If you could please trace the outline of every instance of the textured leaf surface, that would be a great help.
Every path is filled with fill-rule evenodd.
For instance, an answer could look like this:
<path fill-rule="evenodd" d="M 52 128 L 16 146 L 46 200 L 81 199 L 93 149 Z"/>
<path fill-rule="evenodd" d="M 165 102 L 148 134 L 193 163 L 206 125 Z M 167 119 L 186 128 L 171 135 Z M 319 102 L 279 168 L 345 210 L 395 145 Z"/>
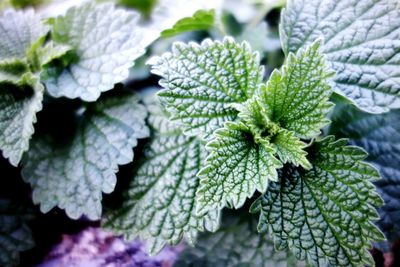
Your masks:
<path fill-rule="evenodd" d="M 169 122 L 168 118 L 154 102 L 147 104 L 150 112 L 149 121 L 155 131 L 151 141 L 145 150 L 143 162 L 137 170 L 126 195 L 122 208 L 110 216 L 106 223 L 106 227 L 123 234 L 129 239 L 139 236 L 146 240 L 150 253 L 157 253 L 167 244 L 175 245 L 180 242 L 184 235 L 193 244 L 199 231 L 209 230 L 215 231 L 219 224 L 219 211 L 213 211 L 205 215 L 200 216 L 196 215 L 195 193 L 199 185 L 199 179 L 196 175 L 205 159 L 207 153 L 203 144 L 195 137 L 186 137 L 179 129 Z"/>
<path fill-rule="evenodd" d="M 238 112 L 231 107 L 232 103 L 240 103 L 245 101 L 254 94 L 262 78 L 263 70 L 259 65 L 258 55 L 252 52 L 246 43 L 239 44 L 226 37 L 223 42 L 206 40 L 199 44 L 191 43 L 187 44 L 175 43 L 171 53 L 166 53 L 160 57 L 153 58 L 151 62 L 152 66 L 152 72 L 162 77 L 160 83 L 165 89 L 159 93 L 163 103 L 172 114 L 172 118 L 182 124 L 186 133 L 193 135 L 201 134 L 210 136 L 214 130 L 223 126 L 223 122 L 234 120 Z"/>
<path fill-rule="evenodd" d="M 78 7 L 71 8 L 65 16 L 58 17 L 52 22 L 53 26 L 52 34 L 54 42 L 71 46 L 74 50 L 77 59 L 71 62 L 67 67 L 60 70 L 54 67 L 46 82 L 46 86 L 50 94 L 55 97 L 65 96 L 71 98 L 80 98 L 87 101 L 95 101 L 102 92 L 112 89 L 114 84 L 122 81 L 127 78 L 129 73 L 128 69 L 133 66 L 133 61 L 145 52 L 141 41 L 143 37 L 143 30 L 138 24 L 139 15 L 134 12 L 116 8 L 111 4 L 99 4 L 89 3 Z"/>
<path fill-rule="evenodd" d="M 276 135 L 271 142 L 276 150 L 276 153 L 281 161 L 285 163 L 289 162 L 296 166 L 300 165 L 306 169 L 310 169 L 312 167 L 306 156 L 308 154 L 304 150 L 306 144 L 301 141 L 298 137 L 294 136 L 293 132 L 288 131 L 281 129 Z"/>
<path fill-rule="evenodd" d="M 350 99 L 360 108 L 368 112 L 381 113 L 391 109 L 400 108 L 400 70 L 398 66 L 400 62 L 400 2 L 393 0 L 289 0 L 286 9 L 282 15 L 281 33 L 284 52 L 295 51 L 322 36 L 326 40 L 322 50 L 327 56 L 328 62 L 332 69 L 337 72 L 334 88 L 336 92 L 346 96 Z"/>
<path fill-rule="evenodd" d="M 0 199 L 0 265 L 5 267 L 12 266 L 16 266 L 19 261 L 19 253 L 23 251 L 27 250 L 33 247 L 34 243 L 31 231 L 26 223 L 26 217 L 21 214 L 21 209 L 6 199 Z"/>
<path fill-rule="evenodd" d="M 0 16 L 0 62 L 7 59 L 21 59 L 25 58 L 27 49 L 29 49 L 33 43 L 46 34 L 48 30 L 48 28 L 42 24 L 39 17 L 35 14 L 33 10 L 19 11 L 8 9 Z"/>
<path fill-rule="evenodd" d="M 277 177 L 276 169 L 281 167 L 281 163 L 273 155 L 273 149 L 266 144 L 260 145 L 254 141 L 252 135 L 244 125 L 240 123 L 226 122 L 225 127 L 215 131 L 215 139 L 207 144 L 207 148 L 210 153 L 206 162 L 207 165 L 197 174 L 201 177 L 200 184 L 200 188 L 197 194 L 198 208 L 198 213 L 200 214 L 210 210 L 221 209 L 228 204 L 236 208 L 241 207 L 248 197 L 252 196 L 256 190 L 260 192 L 265 192 L 270 181 L 276 181 Z"/>
<path fill-rule="evenodd" d="M 328 79 L 333 73 L 327 69 L 323 55 L 319 52 L 320 41 L 316 41 L 305 49 L 300 50 L 297 54 L 289 53 L 287 60 L 281 71 L 275 70 L 272 74 L 267 84 L 261 88 L 261 94 L 260 99 L 261 103 L 266 105 L 265 109 L 270 119 L 284 128 L 295 132 L 297 136 L 307 139 L 314 137 L 320 133 L 320 129 L 329 122 L 325 117 L 333 105 L 328 99 L 332 92 Z"/>
<path fill-rule="evenodd" d="M 275 251 L 272 241 L 267 237 L 258 234 L 257 232 L 255 220 L 250 219 L 246 221 L 231 217 L 225 217 L 223 226 L 216 233 L 207 233 L 200 236 L 195 248 L 191 247 L 182 252 L 177 262 L 174 267 L 218 267 L 270 267 L 303 266 L 294 264 L 293 256 L 289 255 L 285 252 L 279 251 Z"/>
<path fill-rule="evenodd" d="M 385 203 L 383 207 L 378 210 L 381 218 L 378 224 L 385 234 L 388 240 L 393 242 L 400 237 L 400 159 L 400 111 L 392 111 L 388 113 L 380 115 L 372 115 L 358 111 L 353 107 L 346 105 L 340 105 L 333 115 L 332 120 L 331 133 L 340 136 L 345 136 L 349 138 L 351 144 L 357 145 L 365 149 L 369 154 L 368 160 L 379 170 L 383 178 L 375 183 L 377 188 Z M 383 249 L 388 249 L 388 244 L 384 244 Z"/>
<path fill-rule="evenodd" d="M 133 158 L 132 148 L 137 145 L 137 139 L 148 137 L 149 131 L 145 124 L 146 110 L 138 101 L 137 97 L 131 95 L 105 99 L 89 107 L 84 113 L 74 137 L 67 145 L 59 147 L 49 138 L 37 138 L 33 140 L 32 146 L 24 160 L 22 173 L 25 181 L 30 183 L 33 188 L 33 203 L 40 203 L 40 207 L 43 212 L 47 212 L 55 206 L 65 209 L 68 216 L 75 219 L 79 218 L 82 214 L 86 215 L 91 219 L 99 219 L 101 215 L 101 206 L 102 192 L 111 193 L 114 189 L 116 182 L 115 173 L 118 169 L 118 165 L 130 163 Z"/>
<path fill-rule="evenodd" d="M 260 211 L 259 232 L 270 231 L 274 238 L 274 243 L 278 249 L 284 249 L 291 248 L 298 259 L 309 261 L 312 265 L 319 266 L 325 263 L 325 259 L 331 266 L 373 266 L 374 262 L 367 249 L 371 246 L 369 242 L 383 240 L 383 235 L 371 221 L 379 218 L 374 206 L 381 206 L 383 203 L 371 182 L 379 178 L 378 172 L 370 165 L 361 161 L 368 155 L 362 150 L 356 147 L 346 146 L 347 141 L 343 139 L 335 141 L 330 136 L 310 146 L 309 152 L 313 168 L 308 171 L 287 166 L 280 172 L 280 181 L 276 183 L 271 183 L 267 192 L 256 201 L 251 208 L 252 212 Z"/>
<path fill-rule="evenodd" d="M 181 19 L 170 29 L 164 30 L 161 34 L 162 37 L 170 37 L 184 32 L 200 30 L 206 30 L 213 26 L 214 22 L 215 10 L 200 10 L 194 13 L 192 17 L 188 17 Z"/>
<path fill-rule="evenodd" d="M 29 141 L 34 131 L 33 125 L 36 121 L 36 113 L 42 109 L 42 101 L 44 88 L 39 82 L 37 77 L 28 74 L 24 79 L 27 81 L 23 85 L 19 86 L 7 83 L 1 84 L 0 87 L 0 148 L 4 157 L 9 159 L 10 163 L 16 167 L 20 161 L 23 154 L 29 147 Z"/>

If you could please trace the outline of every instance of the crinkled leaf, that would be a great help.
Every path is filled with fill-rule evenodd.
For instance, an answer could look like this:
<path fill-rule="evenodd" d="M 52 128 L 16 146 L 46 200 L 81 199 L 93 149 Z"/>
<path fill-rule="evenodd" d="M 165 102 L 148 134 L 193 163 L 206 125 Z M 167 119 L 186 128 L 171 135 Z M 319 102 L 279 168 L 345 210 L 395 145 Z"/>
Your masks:
<path fill-rule="evenodd" d="M 106 223 L 106 227 L 123 234 L 129 239 L 138 236 L 146 240 L 151 254 L 158 253 L 166 244 L 175 245 L 180 242 L 184 235 L 193 244 L 199 231 L 209 230 L 214 232 L 219 224 L 219 211 L 213 211 L 205 215 L 198 216 L 195 212 L 195 194 L 199 184 L 199 179 L 196 175 L 205 159 L 207 154 L 203 143 L 195 137 L 187 137 L 176 127 L 168 121 L 168 117 L 160 109 L 156 104 L 150 102 L 149 106 L 151 124 L 155 131 L 151 141 L 145 150 L 143 161 L 135 174 L 125 198 L 122 208 L 110 216 Z"/>
<path fill-rule="evenodd" d="M 22 174 L 25 181 L 30 183 L 33 188 L 33 203 L 40 203 L 40 208 L 44 213 L 56 206 L 66 210 L 67 215 L 74 219 L 79 218 L 82 214 L 86 215 L 91 219 L 99 219 L 101 215 L 101 206 L 102 192 L 111 193 L 114 189 L 116 182 L 116 173 L 119 165 L 131 162 L 133 158 L 133 149 L 137 144 L 137 138 L 146 138 L 149 134 L 145 121 L 147 112 L 143 106 L 138 103 L 138 98 L 131 95 L 103 99 L 85 110 L 75 135 L 67 145 L 57 146 L 56 142 L 48 138 L 38 137 L 33 140 L 31 148 L 24 159 Z"/>
<path fill-rule="evenodd" d="M 331 68 L 337 72 L 334 87 L 335 91 L 347 97 L 360 108 L 368 112 L 379 113 L 385 112 L 391 109 L 400 108 L 400 70 L 398 66 L 400 62 L 400 2 L 391 0 L 289 0 L 286 8 L 282 15 L 281 33 L 284 52 L 295 51 L 321 37 L 325 40 L 322 50 L 327 56 L 327 61 Z"/>
<path fill-rule="evenodd" d="M 9 59 L 24 59 L 26 56 L 26 52 L 38 39 L 46 34 L 49 28 L 41 23 L 39 16 L 35 15 L 33 10 L 18 11 L 11 9 L 6 9 L 0 17 L 0 62 Z"/>
<path fill-rule="evenodd" d="M 141 42 L 143 35 L 143 29 L 138 25 L 139 13 L 118 8 L 111 4 L 102 4 L 88 3 L 83 5 L 69 9 L 66 15 L 58 17 L 52 21 L 52 36 L 55 43 L 64 44 L 73 48 L 76 59 L 69 63 L 66 68 L 59 69 L 55 66 L 49 70 L 49 76 L 46 82 L 47 89 L 52 96 L 57 97 L 65 96 L 69 98 L 80 98 L 87 101 L 95 101 L 102 92 L 112 89 L 115 83 L 123 81 L 129 75 L 129 68 L 133 66 L 133 61 L 144 53 L 144 48 Z"/>
<path fill-rule="evenodd" d="M 243 102 L 253 95 L 262 79 L 263 69 L 259 64 L 258 54 L 251 52 L 250 48 L 246 42 L 239 44 L 232 39 L 226 37 L 222 42 L 206 40 L 200 44 L 192 43 L 187 44 L 175 43 L 171 53 L 166 53 L 162 56 L 154 58 L 151 62 L 152 66 L 152 72 L 162 77 L 160 83 L 165 89 L 159 93 L 163 103 L 172 114 L 172 118 L 182 124 L 186 133 L 190 135 L 204 134 L 209 137 L 215 129 L 222 127 L 225 121 L 233 121 L 238 112 L 230 105 Z"/>
<path fill-rule="evenodd" d="M 211 28 L 214 24 L 215 10 L 199 10 L 190 17 L 183 18 L 176 22 L 176 24 L 170 29 L 165 30 L 161 32 L 161 37 L 169 37 L 185 32 L 189 31 L 204 30 Z"/>
<path fill-rule="evenodd" d="M 292 132 L 279 127 L 271 121 L 267 114 L 267 112 L 262 106 L 256 97 L 254 97 L 243 104 L 235 105 L 234 106 L 239 112 L 238 116 L 248 128 L 255 141 L 261 144 L 265 143 L 269 146 L 274 149 L 273 153 L 277 155 L 283 163 L 289 162 L 297 166 L 300 165 L 307 169 L 312 168 L 306 157 L 307 154 L 304 149 L 306 145 Z"/>
<path fill-rule="evenodd" d="M 265 109 L 271 121 L 278 123 L 281 127 L 295 132 L 297 136 L 308 139 L 314 137 L 320 133 L 320 129 L 330 121 L 325 117 L 333 105 L 328 99 L 332 92 L 329 82 L 329 78 L 333 73 L 326 68 L 324 57 L 319 51 L 320 41 L 316 41 L 307 48 L 299 50 L 297 54 L 289 53 L 287 60 L 281 71 L 275 70 L 271 75 L 267 84 L 260 89 L 260 103 L 266 106 Z"/>
<path fill-rule="evenodd" d="M 276 153 L 279 158 L 283 163 L 287 163 L 287 162 L 291 163 L 296 166 L 302 165 L 301 166 L 306 169 L 310 169 L 312 167 L 306 156 L 307 154 L 304 149 L 306 145 L 297 137 L 295 136 L 293 132 L 282 129 L 272 138 L 271 142 L 276 151 Z"/>
<path fill-rule="evenodd" d="M 313 168 L 309 170 L 287 166 L 280 171 L 280 182 L 270 184 L 267 192 L 256 201 L 251 208 L 252 212 L 260 211 L 259 232 L 271 231 L 275 245 L 279 249 L 292 249 L 296 257 L 301 260 L 306 260 L 316 266 L 320 266 L 326 261 L 333 266 L 353 266 L 374 265 L 373 259 L 368 250 L 371 246 L 370 242 L 382 240 L 384 236 L 372 222 L 379 217 L 374 207 L 383 205 L 382 200 L 371 182 L 379 180 L 379 173 L 370 165 L 362 161 L 368 156 L 362 149 L 351 146 L 346 146 L 347 141 L 343 139 L 336 141 L 330 136 L 313 144 L 308 151 Z"/>
<path fill-rule="evenodd" d="M 340 136 L 345 136 L 349 138 L 351 144 L 360 146 L 366 150 L 369 154 L 368 159 L 380 172 L 382 179 L 376 182 L 377 189 L 386 204 L 378 210 L 381 218 L 378 224 L 385 234 L 389 241 L 395 242 L 400 236 L 400 134 L 400 111 L 396 110 L 382 115 L 372 115 L 358 111 L 353 107 L 346 105 L 341 105 L 336 109 L 332 119 L 331 133 Z M 380 247 L 386 250 L 390 247 L 387 243 L 383 243 Z"/>
<path fill-rule="evenodd" d="M 42 103 L 44 87 L 38 80 L 38 78 L 30 74 L 27 74 L 22 78 L 23 82 L 21 85 L 16 85 L 9 83 L 0 84 L 0 148 L 5 158 L 8 158 L 12 165 L 17 166 L 20 161 L 23 154 L 29 148 L 29 141 L 34 131 L 33 125 L 36 121 L 36 113 L 42 109 Z"/>
<path fill-rule="evenodd" d="M 270 181 L 277 181 L 277 173 L 276 169 L 281 167 L 281 163 L 273 155 L 273 148 L 264 143 L 260 144 L 256 142 L 246 126 L 240 123 L 226 122 L 225 127 L 215 131 L 215 139 L 207 144 L 207 148 L 210 153 L 206 161 L 206 166 L 197 174 L 201 177 L 199 190 L 197 193 L 197 199 L 198 205 L 197 212 L 200 214 L 210 210 L 221 209 L 227 205 L 237 208 L 241 207 L 248 197 L 252 197 L 256 190 L 260 192 L 265 192 Z"/>
<path fill-rule="evenodd" d="M 304 265 L 294 264 L 294 257 L 285 252 L 279 251 L 275 251 L 272 241 L 267 237 L 257 233 L 255 220 L 252 218 L 245 220 L 238 220 L 237 217 L 224 217 L 224 226 L 214 233 L 207 233 L 200 236 L 196 247 L 189 247 L 179 255 L 179 259 L 174 266 L 179 267 L 256 267 L 271 267 L 302 266 Z"/>
<path fill-rule="evenodd" d="M 21 208 L 12 203 L 7 199 L 0 199 L 0 265 L 5 267 L 18 265 L 19 261 L 19 253 L 26 250 L 31 249 L 34 245 L 34 243 L 31 231 L 27 224 L 27 217 L 22 212 Z"/>

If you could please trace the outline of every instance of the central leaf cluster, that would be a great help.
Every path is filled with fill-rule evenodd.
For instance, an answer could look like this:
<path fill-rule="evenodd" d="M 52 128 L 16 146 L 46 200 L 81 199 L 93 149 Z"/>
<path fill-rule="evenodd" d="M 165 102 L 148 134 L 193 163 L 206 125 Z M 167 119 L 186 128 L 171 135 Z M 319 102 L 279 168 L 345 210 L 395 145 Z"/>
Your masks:
<path fill-rule="evenodd" d="M 289 55 L 285 64 L 281 70 L 274 70 L 267 83 L 262 81 L 263 69 L 259 64 L 258 54 L 252 52 L 246 43 L 238 44 L 228 37 L 221 42 L 204 41 L 200 46 L 195 44 L 175 44 L 172 53 L 168 53 L 161 57 L 153 59 L 153 72 L 165 77 L 160 83 L 167 88 L 159 93 L 161 100 L 172 115 L 172 119 L 178 121 L 189 135 L 199 135 L 208 141 L 207 148 L 210 153 L 206 161 L 207 165 L 198 174 L 201 178 L 198 194 L 198 214 L 230 205 L 238 208 L 257 190 L 264 193 L 270 180 L 277 181 L 277 169 L 288 163 L 310 170 L 311 164 L 307 158 L 306 145 L 301 139 L 310 140 L 320 134 L 320 129 L 328 123 L 326 115 L 333 106 L 328 100 L 332 92 L 328 79 L 334 74 L 326 67 L 324 57 L 319 50 L 322 41 L 318 40 L 305 49 Z"/>
<path fill-rule="evenodd" d="M 208 155 L 203 163 L 197 161 L 193 169 L 199 170 L 196 176 L 189 175 L 194 184 L 198 182 L 196 195 L 190 194 L 191 205 L 181 211 L 181 216 L 207 216 L 226 207 L 239 208 L 258 191 L 263 194 L 253 204 L 250 211 L 260 213 L 258 229 L 260 233 L 268 232 L 273 234 L 276 247 L 283 249 L 291 248 L 298 259 L 320 266 L 327 260 L 331 266 L 340 266 L 369 264 L 373 261 L 367 250 L 371 240 L 383 240 L 383 235 L 372 222 L 377 219 L 375 207 L 383 204 L 371 182 L 379 178 L 379 174 L 374 168 L 363 161 L 367 156 L 364 151 L 356 147 L 346 146 L 347 141 L 343 139 L 337 140 L 331 135 L 321 139 L 321 129 L 331 122 L 326 118 L 333 105 L 329 100 L 332 93 L 331 80 L 335 73 L 327 67 L 324 54 L 320 50 L 323 41 L 319 38 L 308 46 L 287 55 L 285 63 L 280 70 L 273 70 L 267 82 L 263 81 L 264 72 L 257 53 L 253 53 L 246 42 L 238 43 L 229 37 L 221 41 L 206 40 L 201 43 L 175 43 L 171 51 L 150 60 L 153 73 L 161 76 L 160 85 L 164 88 L 158 95 L 162 105 L 166 108 L 171 120 L 186 136 L 205 142 Z M 177 243 L 174 235 L 164 235 L 153 240 L 154 245 L 161 242 Z M 161 233 L 164 229 L 147 227 L 137 232 L 146 236 L 150 233 Z M 121 217 L 119 224 L 127 223 L 134 213 L 131 208 L 126 218 Z M 166 226 L 173 231 L 180 230 L 171 223 Z M 130 234 L 124 227 L 116 227 L 124 232 Z M 173 188 L 177 191 L 181 185 L 175 184 Z"/>

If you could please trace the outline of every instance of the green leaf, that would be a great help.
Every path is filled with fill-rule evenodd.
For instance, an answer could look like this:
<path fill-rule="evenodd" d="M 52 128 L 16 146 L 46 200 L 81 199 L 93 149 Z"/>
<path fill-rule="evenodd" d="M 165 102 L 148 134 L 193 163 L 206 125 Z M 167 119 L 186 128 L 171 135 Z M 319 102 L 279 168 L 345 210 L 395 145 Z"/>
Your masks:
<path fill-rule="evenodd" d="M 33 125 L 36 121 L 36 113 L 42 109 L 42 102 L 44 89 L 37 77 L 29 73 L 22 77 L 22 85 L 16 85 L 9 83 L 4 83 L 0 84 L 0 148 L 2 151 L 4 157 L 9 159 L 10 163 L 15 166 L 18 165 L 24 152 L 29 149 L 29 141 L 34 131 Z"/>
<path fill-rule="evenodd" d="M 272 122 L 278 123 L 281 127 L 294 132 L 296 136 L 306 139 L 310 139 L 320 134 L 320 129 L 330 122 L 325 116 L 334 105 L 328 100 L 332 92 L 329 82 L 329 77 L 332 76 L 332 72 L 328 70 L 325 64 L 324 56 L 320 53 L 319 49 L 321 42 L 317 41 L 306 48 L 299 50 L 297 54 L 289 53 L 287 60 L 281 71 L 275 70 L 271 75 L 267 84 L 261 87 L 260 92 L 260 103 L 264 108 Z"/>
<path fill-rule="evenodd" d="M 31 231 L 27 224 L 28 216 L 24 215 L 22 209 L 7 199 L 0 199 L 0 265 L 5 267 L 12 266 L 17 266 L 19 262 L 19 253 L 31 249 L 34 245 L 34 243 Z"/>
<path fill-rule="evenodd" d="M 171 37 L 179 34 L 185 32 L 191 31 L 206 30 L 212 27 L 214 24 L 215 10 L 199 10 L 190 17 L 183 18 L 176 22 L 174 26 L 170 29 L 165 30 L 161 32 L 161 37 Z"/>
<path fill-rule="evenodd" d="M 166 244 L 175 245 L 179 243 L 184 235 L 193 245 L 199 231 L 209 230 L 214 232 L 219 224 L 219 211 L 213 211 L 201 217 L 195 213 L 195 194 L 199 184 L 199 179 L 196 175 L 207 154 L 203 143 L 195 137 L 188 137 L 182 134 L 181 130 L 169 122 L 166 114 L 161 111 L 159 106 L 152 101 L 148 106 L 150 113 L 149 119 L 154 130 L 154 134 L 144 153 L 143 161 L 136 172 L 127 192 L 122 208 L 112 214 L 107 220 L 106 227 L 124 235 L 129 239 L 139 236 L 146 240 L 151 254 L 158 253 Z"/>
<path fill-rule="evenodd" d="M 379 218 L 374 207 L 381 206 L 383 202 L 372 183 L 370 183 L 379 179 L 379 173 L 370 165 L 362 161 L 366 158 L 367 153 L 358 147 L 346 146 L 347 140 L 341 139 L 336 141 L 330 136 L 313 144 L 308 151 L 313 168 L 309 170 L 287 166 L 281 170 L 279 182 L 270 184 L 268 191 L 252 205 L 251 212 L 260 212 L 260 219 L 258 228 L 260 232 L 270 231 L 274 238 L 275 246 L 279 249 L 285 249 L 290 248 L 298 259 L 305 260 L 316 266 L 322 265 L 326 261 L 333 266 L 373 266 L 374 262 L 368 251 L 371 246 L 371 241 L 383 240 L 384 236 L 372 222 Z"/>
<path fill-rule="evenodd" d="M 144 48 L 141 42 L 144 34 L 143 29 L 138 25 L 139 15 L 132 11 L 116 8 L 111 4 L 102 4 L 89 3 L 69 9 L 66 15 L 52 20 L 52 38 L 55 43 L 71 46 L 74 50 L 75 60 L 69 63 L 66 68 L 58 69 L 55 65 L 53 70 L 49 70 L 50 74 L 46 83 L 47 89 L 52 96 L 57 97 L 80 98 L 86 101 L 95 101 L 102 92 L 112 89 L 115 83 L 121 82 L 128 77 L 129 68 L 133 66 L 133 62 L 144 53 Z"/>
<path fill-rule="evenodd" d="M 191 135 L 203 134 L 206 138 L 211 136 L 214 130 L 222 127 L 224 122 L 234 120 L 238 112 L 232 107 L 232 103 L 242 103 L 253 95 L 262 79 L 263 69 L 259 64 L 259 58 L 257 53 L 253 53 L 247 43 L 238 44 L 232 38 L 225 38 L 222 42 L 206 40 L 200 44 L 192 43 L 187 44 L 179 43 L 174 44 L 171 53 L 166 53 L 160 57 L 156 57 L 151 60 L 152 72 L 162 77 L 160 85 L 166 88 L 159 93 L 163 104 L 171 114 L 173 119 L 183 126 L 185 133 Z"/>
<path fill-rule="evenodd" d="M 116 174 L 119 165 L 126 164 L 133 160 L 133 152 L 132 148 L 136 146 L 138 138 L 145 138 L 150 134 L 145 122 L 147 113 L 144 107 L 138 103 L 138 99 L 135 95 L 117 96 L 119 97 L 106 98 L 90 106 L 84 111 L 75 134 L 67 144 L 59 145 L 52 138 L 40 137 L 35 138 L 32 142 L 31 148 L 24 159 L 22 174 L 25 181 L 30 183 L 33 189 L 33 203 L 40 203 L 41 212 L 47 212 L 55 206 L 65 209 L 68 216 L 74 219 L 78 218 L 83 214 L 94 220 L 100 218 L 102 193 L 111 193 L 114 189 L 116 182 Z"/>
<path fill-rule="evenodd" d="M 6 9 L 0 17 L 0 39 L 0 62 L 4 60 L 17 59 L 23 60 L 26 56 L 26 52 L 39 38 L 45 36 L 49 28 L 41 23 L 39 16 L 35 15 L 34 10 L 18 11 L 11 9 Z"/>
<path fill-rule="evenodd" d="M 289 162 L 296 166 L 302 165 L 301 166 L 306 169 L 310 169 L 312 166 L 306 157 L 307 153 L 304 149 L 306 146 L 306 144 L 302 142 L 299 138 L 295 136 L 293 132 L 282 129 L 272 138 L 271 142 L 276 151 L 276 153 L 281 161 L 285 163 Z"/>
<path fill-rule="evenodd" d="M 311 168 L 311 165 L 306 157 L 307 153 L 304 149 L 306 145 L 299 138 L 295 136 L 293 132 L 281 128 L 271 121 L 267 114 L 268 113 L 260 103 L 258 97 L 254 97 L 243 104 L 235 105 L 234 106 L 239 112 L 238 116 L 248 128 L 256 143 L 262 144 L 264 143 L 274 149 L 273 154 L 279 156 L 281 162 L 285 163 L 289 162 L 297 166 L 301 165 L 307 169 Z"/>
<path fill-rule="evenodd" d="M 33 51 L 29 51 L 31 52 L 31 57 L 35 57 L 37 58 L 32 60 L 37 60 L 41 66 L 47 65 L 53 61 L 54 60 L 63 57 L 67 52 L 71 51 L 71 47 L 67 45 L 59 44 L 49 41 L 43 47 L 39 47 Z"/>
<path fill-rule="evenodd" d="M 400 62 L 400 6 L 398 1 L 386 0 L 289 0 L 286 9 L 282 12 L 281 36 L 284 52 L 296 51 L 302 47 L 306 46 L 318 38 L 323 37 L 325 41 L 322 50 L 327 56 L 327 61 L 331 68 L 337 72 L 335 78 L 334 91 L 347 97 L 363 110 L 374 113 L 386 112 L 390 109 L 400 108 L 400 85 L 399 81 L 400 73 L 398 66 Z"/>
<path fill-rule="evenodd" d="M 29 72 L 29 68 L 26 61 L 25 60 L 17 59 L 13 58 L 15 59 L 11 59 L 5 60 L 0 61 L 0 86 L 4 86 L 3 83 L 12 83 L 17 84 L 21 81 L 21 76 L 26 73 Z"/>
<path fill-rule="evenodd" d="M 179 258 L 174 267 L 214 267 L 218 266 L 225 267 L 285 267 L 290 266 L 294 267 L 304 266 L 295 262 L 294 257 L 286 252 L 276 251 L 273 246 L 273 242 L 267 237 L 257 233 L 256 222 L 255 218 L 239 219 L 235 216 L 224 216 L 223 226 L 216 233 L 206 233 L 200 236 L 196 247 L 187 247 L 179 256 Z M 247 213 L 245 217 L 250 217 Z"/>
<path fill-rule="evenodd" d="M 332 117 L 332 124 L 329 132 L 338 136 L 344 136 L 348 137 L 351 144 L 359 146 L 365 149 L 369 155 L 367 160 L 377 168 L 382 176 L 382 179 L 375 182 L 378 192 L 385 201 L 385 205 L 377 210 L 382 218 L 378 221 L 378 225 L 385 234 L 389 242 L 382 243 L 380 246 L 383 250 L 389 250 L 390 246 L 390 242 L 395 242 L 400 236 L 400 132 L 400 110 L 396 110 L 383 114 L 378 115 L 365 113 L 358 110 L 354 107 L 349 105 L 339 104 Z"/>
<path fill-rule="evenodd" d="M 206 161 L 206 166 L 197 174 L 201 177 L 199 190 L 197 193 L 197 200 L 198 204 L 197 211 L 200 214 L 210 210 L 218 210 L 228 205 L 238 208 L 242 206 L 246 200 L 254 194 L 256 190 L 260 192 L 265 192 L 270 181 L 277 181 L 277 173 L 276 169 L 282 166 L 280 162 L 273 155 L 274 149 L 265 142 L 259 143 L 253 139 L 252 134 L 244 124 L 240 123 L 226 122 L 225 127 L 215 131 L 215 139 L 207 144 L 207 148 L 210 153 Z"/>

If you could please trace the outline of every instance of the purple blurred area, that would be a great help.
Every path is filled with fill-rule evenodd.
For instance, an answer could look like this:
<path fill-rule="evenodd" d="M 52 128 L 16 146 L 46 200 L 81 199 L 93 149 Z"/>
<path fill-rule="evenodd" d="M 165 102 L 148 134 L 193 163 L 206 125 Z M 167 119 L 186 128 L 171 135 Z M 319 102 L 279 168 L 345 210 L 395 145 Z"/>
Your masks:
<path fill-rule="evenodd" d="M 173 247 L 166 247 L 157 255 L 152 257 L 147 254 L 145 245 L 141 241 L 137 240 L 130 242 L 126 242 L 120 237 L 115 237 L 114 235 L 99 228 L 90 227 L 74 235 L 63 235 L 61 243 L 55 246 L 47 256 L 42 264 L 37 265 L 37 267 L 172 267 L 177 258 L 178 254 L 183 250 L 183 245 Z"/>

